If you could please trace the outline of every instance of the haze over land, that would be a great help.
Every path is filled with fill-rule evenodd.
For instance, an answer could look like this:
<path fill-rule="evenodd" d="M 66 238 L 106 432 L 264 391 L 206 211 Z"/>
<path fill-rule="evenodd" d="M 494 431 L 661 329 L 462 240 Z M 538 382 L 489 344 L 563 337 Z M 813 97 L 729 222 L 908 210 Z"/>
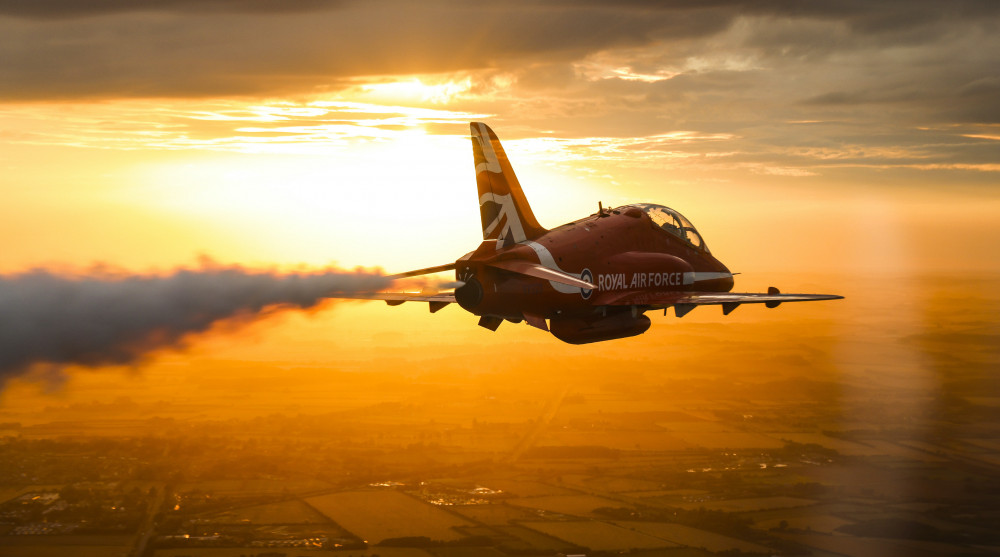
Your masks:
<path fill-rule="evenodd" d="M 476 247 L 480 238 L 468 121 L 487 121 L 498 134 L 540 222 L 550 228 L 606 207 L 644 201 L 672 206 L 695 223 L 714 255 L 738 273 L 736 290 L 837 293 L 846 300 L 722 312 L 704 307 L 684 317 L 650 315 L 655 325 L 640 338 L 572 347 L 529 327 L 507 323 L 492 334 L 454 305 L 431 316 L 422 304 L 327 302 L 311 313 L 281 312 L 236 329 L 225 322 L 127 367 L 63 368 L 57 384 L 47 368 L 9 382 L 0 394 L 5 495 L 62 491 L 63 500 L 79 500 L 80 482 L 145 482 L 108 488 L 147 510 L 105 544 L 110 555 L 167 535 L 198 534 L 196 525 L 267 521 L 286 512 L 334 537 L 387 531 L 360 510 L 366 489 L 385 507 L 412 514 L 410 496 L 426 505 L 479 485 L 509 494 L 464 508 L 460 520 L 427 519 L 428 537 L 442 541 L 486 536 L 497 550 L 648 549 L 692 545 L 689 526 L 710 532 L 712 517 L 670 523 L 656 510 L 703 506 L 754 520 L 749 532 L 728 521 L 730 542 L 701 533 L 706 549 L 791 550 L 774 539 L 804 544 L 816 554 L 945 554 L 996 546 L 998 508 L 979 495 L 996 493 L 1000 350 L 1000 110 L 1000 7 L 994 2 L 690 2 L 630 3 L 294 2 L 7 2 L 0 0 L 0 272 L 9 277 L 42 267 L 58 275 L 168 276 L 207 255 L 222 264 L 304 273 L 326 268 L 380 267 L 389 273 L 447 263 Z M 1 544 L 65 547 L 73 538 L 14 536 L 0 525 Z M 144 521 L 175 497 L 184 511 L 156 528 Z M 238 516 L 246 502 L 285 506 Z M 648 513 L 641 525 L 614 508 Z"/>

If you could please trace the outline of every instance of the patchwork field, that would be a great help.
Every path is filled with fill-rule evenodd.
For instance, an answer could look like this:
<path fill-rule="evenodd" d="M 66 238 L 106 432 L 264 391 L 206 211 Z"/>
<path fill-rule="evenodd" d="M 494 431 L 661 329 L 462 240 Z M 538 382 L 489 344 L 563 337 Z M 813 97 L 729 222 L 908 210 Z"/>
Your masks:
<path fill-rule="evenodd" d="M 1 503 L 14 498 L 25 492 L 25 489 L 21 486 L 0 486 L 0 503 Z"/>
<path fill-rule="evenodd" d="M 200 492 L 211 493 L 218 497 L 231 496 L 242 496 L 275 495 L 286 493 L 299 493 L 329 489 L 331 484 L 318 480 L 304 480 L 282 481 L 263 479 L 251 479 L 247 480 L 216 480 L 181 484 L 176 489 L 177 493 L 194 492 Z"/>
<path fill-rule="evenodd" d="M 679 503 L 677 506 L 687 509 L 703 508 L 731 512 L 746 512 L 760 510 L 801 507 L 816 504 L 813 500 L 781 496 L 769 497 L 737 499 Z"/>
<path fill-rule="evenodd" d="M 553 537 L 522 526 L 512 525 L 495 528 L 500 532 L 519 540 L 523 543 L 523 549 L 532 549 L 547 552 L 555 552 L 564 550 L 569 548 L 569 544 Z"/>
<path fill-rule="evenodd" d="M 864 454 L 872 449 L 860 444 L 845 440 L 827 436 L 817 432 L 808 433 L 806 432 L 781 432 L 772 434 L 776 438 L 803 444 L 813 444 L 834 450 L 843 455 Z"/>
<path fill-rule="evenodd" d="M 473 520 L 490 525 L 505 525 L 515 520 L 530 520 L 538 517 L 534 510 L 502 504 L 487 504 L 483 505 L 469 505 L 455 506 L 452 510 Z"/>
<path fill-rule="evenodd" d="M 508 494 L 520 497 L 531 497 L 553 495 L 571 495 L 575 493 L 574 491 L 536 481 L 524 481 L 513 479 L 492 479 L 483 484 L 493 489 L 499 489 Z"/>
<path fill-rule="evenodd" d="M 687 449 L 697 445 L 681 435 L 659 431 L 554 431 L 540 437 L 538 444 L 546 446 L 578 446 L 603 447 L 611 449 L 627 451 L 635 450 L 678 451 Z"/>
<path fill-rule="evenodd" d="M 276 503 L 246 507 L 224 512 L 205 515 L 198 518 L 204 522 L 220 524 L 239 524 L 243 523 L 262 524 L 313 524 L 329 522 L 325 516 L 313 508 L 299 500 L 291 500 Z"/>
<path fill-rule="evenodd" d="M 766 449 L 775 449 L 783 447 L 785 443 L 775 438 L 760 434 L 745 432 L 677 432 L 670 434 L 693 446 L 709 449 L 751 449 L 755 448 Z"/>
<path fill-rule="evenodd" d="M 774 518 L 756 522 L 754 526 L 758 529 L 767 530 L 780 527 L 782 522 L 786 523 L 787 528 L 804 530 L 808 528 L 813 531 L 831 534 L 839 527 L 853 522 L 831 515 L 810 515 L 798 517 L 792 516 L 781 518 Z"/>
<path fill-rule="evenodd" d="M 662 489 L 662 484 L 654 481 L 624 477 L 606 476 L 596 476 L 568 475 L 563 477 L 563 482 L 569 485 L 587 490 L 593 490 L 613 493 L 630 492 L 644 492 Z"/>
<path fill-rule="evenodd" d="M 703 497 L 711 493 L 705 490 L 683 489 L 679 490 L 659 490 L 632 492 L 624 493 L 625 495 L 640 499 L 656 499 L 663 503 L 667 503 L 671 501 L 676 501 L 681 502 L 687 500 L 684 498 Z"/>
<path fill-rule="evenodd" d="M 396 491 L 384 490 L 372 490 L 337 493 L 310 498 L 306 500 L 310 505 L 353 534 L 372 544 L 376 544 L 387 538 L 422 536 L 445 541 L 460 539 L 462 535 L 452 528 L 459 526 L 472 526 L 472 522 Z"/>
<path fill-rule="evenodd" d="M 291 548 L 270 549 L 266 548 L 180 548 L 172 549 L 157 550 L 152 557 L 253 557 L 257 555 L 270 555 L 281 554 L 287 557 L 315 557 L 331 554 L 327 551 Z M 402 548 L 378 547 L 365 550 L 351 550 L 346 555 L 352 557 L 433 557 L 431 554 L 421 549 L 413 548 Z M 343 552 L 336 552 L 335 555 Z"/>
<path fill-rule="evenodd" d="M 721 422 L 697 420 L 699 421 L 672 421 L 656 422 L 655 425 L 667 431 L 672 432 L 701 433 L 710 432 L 733 432 L 731 428 Z"/>
<path fill-rule="evenodd" d="M 747 552 L 771 553 L 768 548 L 753 543 L 706 531 L 678 524 L 651 522 L 619 521 L 615 523 L 620 526 L 681 545 L 699 548 L 704 548 L 710 551 L 718 551 L 737 550 Z"/>
<path fill-rule="evenodd" d="M 587 495 L 556 495 L 539 497 L 511 499 L 508 504 L 524 507 L 537 509 L 557 513 L 576 516 L 583 516 L 588 515 L 595 509 L 603 507 L 619 507 L 624 506 L 622 502 L 611 499 Z"/>
<path fill-rule="evenodd" d="M 560 521 L 558 522 L 531 522 L 523 523 L 524 526 L 555 537 L 576 545 L 602 551 L 627 550 L 633 548 L 645 549 L 650 548 L 675 547 L 677 544 L 630 529 L 624 528 L 604 522 L 582 521 L 576 521 L 568 522 Z"/>
<path fill-rule="evenodd" d="M 912 540 L 894 540 L 875 538 L 859 538 L 851 536 L 813 533 L 809 534 L 783 534 L 782 537 L 796 541 L 824 551 L 842 555 L 849 555 L 859 557 L 883 557 L 889 555 L 920 556 L 943 556 L 960 554 L 969 556 L 988 555 L 996 555 L 996 548 L 979 548 L 967 547 L 959 553 L 954 545 Z"/>
<path fill-rule="evenodd" d="M 128 557 L 132 549 L 132 545 L 122 546 L 88 546 L 46 545 L 20 545 L 14 546 L 0 545 L 0 557 L 22 557 L 26 556 L 37 557 L 63 557 L 69 555 L 76 557 Z"/>
<path fill-rule="evenodd" d="M 84 557 L 127 557 L 131 551 L 134 539 L 130 536 L 42 536 L 6 536 L 0 543 L 0 557 L 21 557 L 25 556 L 52 557 L 58 557 L 69 555 Z"/>

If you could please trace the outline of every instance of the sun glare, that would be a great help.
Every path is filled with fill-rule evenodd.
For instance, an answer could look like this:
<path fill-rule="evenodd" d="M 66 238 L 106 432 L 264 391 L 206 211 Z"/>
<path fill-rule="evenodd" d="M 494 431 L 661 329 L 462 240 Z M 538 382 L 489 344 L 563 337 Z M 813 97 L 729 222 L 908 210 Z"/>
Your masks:
<path fill-rule="evenodd" d="M 287 143 L 287 153 L 250 156 L 246 153 L 220 154 L 209 158 L 153 164 L 137 170 L 136 180 L 142 187 L 122 192 L 129 202 L 187 219 L 210 220 L 240 230 L 247 241 L 259 247 L 261 259 L 322 265 L 333 259 L 344 265 L 420 266 L 426 262 L 408 247 L 418 238 L 432 240 L 432 246 L 449 246 L 448 236 L 460 222 L 472 220 L 463 227 L 475 235 L 474 183 L 467 139 L 456 136 L 431 136 L 415 131 L 394 133 L 390 141 L 351 140 L 347 149 L 320 147 L 307 141 Z M 444 221 L 432 215 L 450 215 Z"/>
<path fill-rule="evenodd" d="M 403 102 L 428 102 L 434 104 L 445 104 L 471 89 L 472 83 L 470 78 L 458 81 L 450 81 L 434 84 L 429 84 L 418 78 L 381 83 L 369 83 L 360 87 L 364 97 L 376 101 Z"/>

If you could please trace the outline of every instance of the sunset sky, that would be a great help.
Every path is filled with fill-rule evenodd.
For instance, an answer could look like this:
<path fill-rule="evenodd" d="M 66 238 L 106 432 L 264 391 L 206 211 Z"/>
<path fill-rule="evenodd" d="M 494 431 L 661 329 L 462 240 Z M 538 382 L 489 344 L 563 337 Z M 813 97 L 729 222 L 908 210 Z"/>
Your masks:
<path fill-rule="evenodd" d="M 1000 271 L 1000 5 L 990 1 L 673 2 L 470 2 L 203 0 L 40 0 L 0 2 L 0 273 L 39 267 L 79 269 L 98 264 L 142 273 L 195 265 L 199 256 L 249 266 L 377 267 L 393 272 L 451 262 L 479 244 L 480 236 L 468 121 L 485 121 L 499 134 L 541 225 L 553 227 L 611 205 L 650 201 L 674 207 L 693 221 L 716 256 L 738 273 L 737 290 L 758 290 L 773 282 L 784 289 L 844 293 L 866 278 L 880 284 L 904 276 L 899 295 L 912 295 L 915 277 L 931 275 L 989 276 Z M 367 338 L 392 318 L 392 335 L 405 330 L 400 323 L 502 343 L 504 332 L 478 331 L 473 318 L 452 307 L 436 316 L 374 304 L 333 310 L 365 324 Z M 804 304 L 778 319 L 825 319 L 824 304 Z M 320 358 L 324 332 L 313 322 L 295 325 L 315 339 L 309 360 Z M 283 351 L 279 322 L 263 334 L 271 355 Z M 235 337 L 218 350 L 228 358 L 254 353 Z M 508 323 L 507 338 L 557 341 Z M 747 312 L 737 322 L 774 319 L 778 312 Z"/>

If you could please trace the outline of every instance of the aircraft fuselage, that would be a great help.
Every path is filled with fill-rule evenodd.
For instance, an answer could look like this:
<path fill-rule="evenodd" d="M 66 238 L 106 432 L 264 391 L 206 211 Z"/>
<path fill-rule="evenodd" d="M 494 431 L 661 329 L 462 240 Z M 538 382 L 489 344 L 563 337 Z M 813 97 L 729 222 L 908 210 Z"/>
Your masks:
<path fill-rule="evenodd" d="M 643 210 L 635 205 L 606 210 L 553 229 L 534 239 L 498 249 L 496 243 L 486 242 L 475 252 L 456 262 L 456 279 L 467 283 L 456 291 L 456 298 L 463 308 L 477 315 L 498 317 L 512 321 L 544 319 L 590 318 L 600 313 L 603 318 L 609 310 L 604 303 L 609 294 L 647 292 L 657 294 L 697 290 L 703 292 L 729 292 L 733 286 L 732 273 L 708 252 L 658 227 Z M 546 281 L 498 268 L 494 264 L 505 261 L 536 261 L 546 267 L 556 269 L 596 285 L 595 289 L 584 289 L 552 281 Z M 633 311 L 627 308 L 613 308 L 617 311 Z"/>

